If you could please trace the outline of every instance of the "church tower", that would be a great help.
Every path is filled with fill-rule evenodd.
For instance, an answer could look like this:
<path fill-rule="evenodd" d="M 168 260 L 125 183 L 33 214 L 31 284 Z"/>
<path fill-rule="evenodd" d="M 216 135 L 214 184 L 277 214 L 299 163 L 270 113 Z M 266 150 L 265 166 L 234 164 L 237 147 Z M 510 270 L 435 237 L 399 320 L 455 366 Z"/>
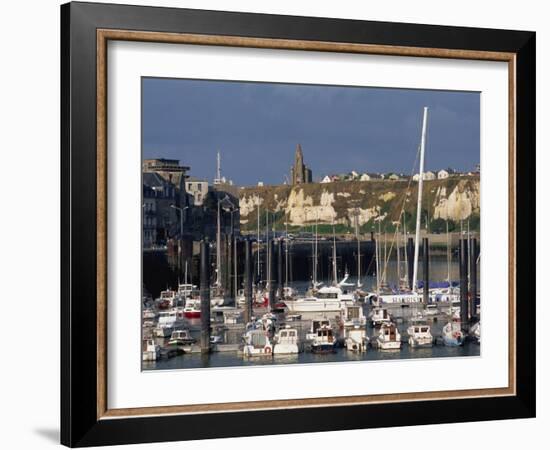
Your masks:
<path fill-rule="evenodd" d="M 303 155 L 302 149 L 300 144 L 298 144 L 295 153 L 294 164 L 291 168 L 291 181 L 293 185 L 306 183 L 310 183 L 312 178 L 312 173 L 310 169 L 304 164 Z"/>

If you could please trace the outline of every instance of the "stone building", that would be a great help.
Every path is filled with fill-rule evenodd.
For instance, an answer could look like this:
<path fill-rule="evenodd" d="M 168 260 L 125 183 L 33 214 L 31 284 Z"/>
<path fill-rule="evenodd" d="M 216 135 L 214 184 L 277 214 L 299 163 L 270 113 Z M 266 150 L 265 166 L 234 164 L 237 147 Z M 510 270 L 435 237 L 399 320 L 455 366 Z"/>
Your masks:
<path fill-rule="evenodd" d="M 202 206 L 208 193 L 209 189 L 209 185 L 207 180 L 202 180 L 194 177 L 190 177 L 186 179 L 185 184 L 186 192 L 192 196 L 194 206 Z"/>
<path fill-rule="evenodd" d="M 179 230 L 179 218 L 176 210 L 170 206 L 177 204 L 178 195 L 174 186 L 158 174 L 153 172 L 145 172 L 143 176 L 143 244 L 145 248 L 166 243 L 168 237 L 175 235 Z"/>
<path fill-rule="evenodd" d="M 166 181 L 175 186 L 177 190 L 185 191 L 184 184 L 186 177 L 186 175 L 190 168 L 187 166 L 181 166 L 179 160 L 173 159 L 158 158 L 154 159 L 143 159 L 143 173 L 155 173 L 161 176 Z"/>
<path fill-rule="evenodd" d="M 291 183 L 294 185 L 298 184 L 311 183 L 312 181 L 312 171 L 304 163 L 303 152 L 300 144 L 298 144 L 296 148 L 295 155 L 294 164 L 291 168 Z"/>

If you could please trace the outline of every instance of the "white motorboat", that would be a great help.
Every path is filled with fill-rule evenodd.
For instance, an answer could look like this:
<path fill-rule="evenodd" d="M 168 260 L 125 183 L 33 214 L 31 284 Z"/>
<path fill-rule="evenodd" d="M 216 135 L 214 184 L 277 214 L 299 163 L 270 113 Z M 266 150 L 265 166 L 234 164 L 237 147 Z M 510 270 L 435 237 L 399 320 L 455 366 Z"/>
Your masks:
<path fill-rule="evenodd" d="M 193 285 L 189 283 L 181 283 L 179 284 L 178 285 L 178 296 L 182 299 L 184 300 L 198 295 L 197 286 Z"/>
<path fill-rule="evenodd" d="M 361 305 L 345 305 L 341 312 L 344 327 L 354 327 L 358 326 L 363 327 L 366 325 L 366 318 L 363 312 L 363 309 Z"/>
<path fill-rule="evenodd" d="M 142 343 L 142 361 L 155 361 L 159 359 L 160 355 L 160 346 L 156 344 L 154 340 L 149 338 L 150 339 L 144 339 Z"/>
<path fill-rule="evenodd" d="M 276 343 L 273 350 L 274 354 L 295 354 L 300 352 L 299 345 L 298 331 L 295 329 L 288 326 L 281 329 L 276 335 Z"/>
<path fill-rule="evenodd" d="M 377 337 L 377 342 L 379 350 L 399 350 L 401 347 L 401 336 L 397 327 L 394 323 L 383 323 L 380 328 L 379 333 Z"/>
<path fill-rule="evenodd" d="M 433 338 L 430 327 L 428 324 L 417 321 L 410 325 L 407 330 L 408 336 L 408 342 L 411 347 L 431 347 L 433 344 Z"/>
<path fill-rule="evenodd" d="M 445 345 L 453 347 L 460 346 L 464 344 L 464 334 L 461 329 L 461 324 L 459 320 L 455 319 L 452 319 L 443 327 L 442 334 L 443 341 Z"/>
<path fill-rule="evenodd" d="M 314 353 L 333 353 L 335 350 L 335 339 L 331 325 L 327 323 L 329 321 L 320 321 L 323 323 L 312 333 L 309 334 L 313 338 L 311 344 L 311 351 Z"/>
<path fill-rule="evenodd" d="M 476 322 L 471 328 L 470 330 L 470 334 L 475 340 L 479 345 L 481 342 L 481 327 L 480 322 Z"/>
<path fill-rule="evenodd" d="M 366 352 L 369 340 L 365 327 L 355 326 L 353 328 L 345 329 L 345 340 L 344 340 L 347 351 L 360 352 Z"/>
<path fill-rule="evenodd" d="M 372 323 L 373 326 L 377 327 L 385 323 L 390 323 L 391 321 L 391 316 L 387 309 L 383 308 L 375 308 L 371 311 L 370 315 L 370 319 Z"/>
<path fill-rule="evenodd" d="M 262 329 L 258 328 L 247 331 L 243 337 L 244 342 L 243 351 L 243 357 L 272 357 L 273 353 L 273 346 L 267 333 Z"/>
<path fill-rule="evenodd" d="M 346 305 L 354 305 L 356 300 L 354 294 L 347 291 L 338 286 L 324 286 L 317 290 L 315 295 L 298 298 L 295 300 L 285 300 L 285 303 L 289 311 L 294 313 L 301 312 L 338 312 Z"/>
<path fill-rule="evenodd" d="M 182 327 L 183 327 L 184 323 L 182 319 L 178 317 L 178 313 L 176 309 L 172 309 L 168 311 L 160 311 L 157 325 L 153 331 L 154 336 L 163 338 L 170 337 L 173 331 Z"/>
<path fill-rule="evenodd" d="M 172 289 L 168 289 L 160 292 L 160 297 L 156 299 L 156 302 L 159 309 L 163 309 L 165 310 L 175 306 L 176 298 L 176 291 L 170 290 Z"/>
<path fill-rule="evenodd" d="M 317 331 L 320 327 L 325 326 L 330 326 L 330 322 L 329 320 L 325 318 L 325 319 L 316 320 L 312 320 L 309 332 L 306 335 L 306 340 L 313 341 L 317 335 Z"/>
<path fill-rule="evenodd" d="M 145 320 L 151 320 L 155 319 L 157 315 L 155 311 L 151 308 L 144 308 L 142 312 L 142 318 Z"/>
<path fill-rule="evenodd" d="M 200 299 L 188 298 L 185 303 L 185 306 L 183 310 L 183 315 L 187 318 L 199 318 L 201 314 L 201 303 Z"/>
<path fill-rule="evenodd" d="M 192 337 L 188 329 L 177 330 L 173 331 L 169 340 L 168 344 L 172 346 L 189 346 L 196 342 L 196 339 Z"/>

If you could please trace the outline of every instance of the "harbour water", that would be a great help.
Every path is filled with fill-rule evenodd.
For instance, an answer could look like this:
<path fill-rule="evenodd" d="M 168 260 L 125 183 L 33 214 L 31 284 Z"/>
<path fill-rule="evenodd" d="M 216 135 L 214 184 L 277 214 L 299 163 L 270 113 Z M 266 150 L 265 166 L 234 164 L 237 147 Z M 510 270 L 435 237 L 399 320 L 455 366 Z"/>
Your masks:
<path fill-rule="evenodd" d="M 340 344 L 333 353 L 317 354 L 307 351 L 292 355 L 275 355 L 268 358 L 246 358 L 236 349 L 241 343 L 245 325 L 236 325 L 212 324 L 212 334 L 220 336 L 224 344 L 234 345 L 231 351 L 214 351 L 204 356 L 199 352 L 186 353 L 170 358 L 163 358 L 156 361 L 143 361 L 142 370 L 165 370 L 207 368 L 241 366 L 256 366 L 280 364 L 295 364 L 398 360 L 424 358 L 477 357 L 481 352 L 480 344 L 468 339 L 463 346 L 453 347 L 443 346 L 441 340 L 442 328 L 449 320 L 449 306 L 439 304 L 437 313 L 428 318 L 435 344 L 427 348 L 411 348 L 407 341 L 407 329 L 412 320 L 422 309 L 422 305 L 389 305 L 388 308 L 400 332 L 402 344 L 400 350 L 382 351 L 371 347 L 365 352 L 350 352 Z M 328 318 L 338 334 L 337 326 L 339 313 L 303 313 L 301 319 L 287 322 L 285 313 L 278 313 L 278 323 L 289 325 L 297 330 L 301 341 L 305 340 L 305 335 L 309 329 L 312 319 Z M 458 262 L 452 261 L 449 267 L 445 256 L 431 256 L 430 261 L 430 279 L 439 281 L 447 279 L 449 275 L 452 280 L 457 280 L 459 276 Z M 397 262 L 393 260 L 387 264 L 386 280 L 389 285 L 397 284 Z M 186 324 L 193 337 L 200 340 L 200 319 L 186 319 Z M 367 276 L 362 279 L 364 290 L 375 291 L 376 277 Z M 291 283 L 301 294 L 305 292 L 309 283 L 305 281 Z M 367 325 L 367 335 L 372 343 L 375 339 L 377 330 L 373 328 L 369 321 Z M 365 317 L 368 317 L 373 306 L 365 302 L 362 306 Z M 155 338 L 159 345 L 166 346 L 168 339 Z M 267 309 L 257 309 L 254 314 L 259 317 Z M 419 266 L 419 279 L 422 279 L 422 270 Z M 357 278 L 350 277 L 349 282 L 354 283 Z M 399 270 L 403 274 L 405 265 Z"/>

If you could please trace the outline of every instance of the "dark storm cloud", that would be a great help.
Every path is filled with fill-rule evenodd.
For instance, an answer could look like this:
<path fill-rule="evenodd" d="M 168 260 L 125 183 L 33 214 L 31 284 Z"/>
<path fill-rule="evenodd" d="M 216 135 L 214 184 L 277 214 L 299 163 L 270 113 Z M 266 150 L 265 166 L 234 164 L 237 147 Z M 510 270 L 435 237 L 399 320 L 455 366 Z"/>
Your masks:
<path fill-rule="evenodd" d="M 262 181 L 267 184 L 281 183 L 289 170 L 297 143 L 301 143 L 306 163 L 311 167 L 315 179 L 327 174 L 350 172 L 411 172 L 419 141 L 423 106 L 430 107 L 426 167 L 432 170 L 450 167 L 460 170 L 471 170 L 480 160 L 480 102 L 478 93 L 462 92 L 253 83 L 145 78 L 143 82 L 143 152 L 145 158 L 162 157 L 180 159 L 183 164 L 191 167 L 190 175 L 210 179 L 215 175 L 216 151 L 222 151 L 222 173 L 239 185 L 250 185 Z"/>

